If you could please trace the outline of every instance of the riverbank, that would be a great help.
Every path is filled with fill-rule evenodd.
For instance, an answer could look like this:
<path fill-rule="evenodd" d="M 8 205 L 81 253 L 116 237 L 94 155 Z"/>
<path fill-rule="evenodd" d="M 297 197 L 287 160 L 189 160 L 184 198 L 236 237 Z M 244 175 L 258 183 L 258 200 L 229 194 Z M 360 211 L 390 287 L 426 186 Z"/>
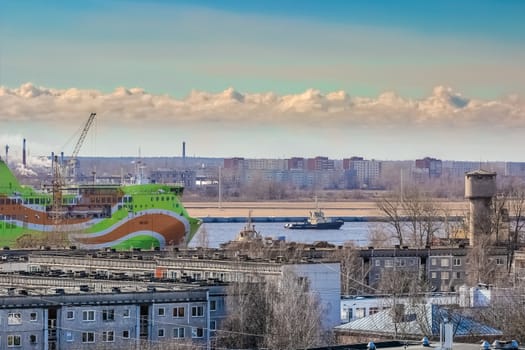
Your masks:
<path fill-rule="evenodd" d="M 269 218 L 273 217 L 278 218 L 288 217 L 293 218 L 303 218 L 307 216 L 311 210 L 315 209 L 315 203 L 303 202 L 282 202 L 276 201 L 254 202 L 188 202 L 184 201 L 184 205 L 190 215 L 194 217 L 203 218 L 247 218 L 251 210 L 252 218 L 262 217 Z M 327 217 L 338 217 L 369 218 L 384 217 L 384 213 L 378 209 L 375 202 L 371 201 L 353 201 L 351 202 L 325 202 L 319 203 L 319 206 L 324 212 Z M 441 207 L 446 208 L 447 214 L 452 216 L 465 215 L 468 211 L 468 201 L 459 201 L 455 202 L 449 201 L 447 202 L 436 202 Z"/>

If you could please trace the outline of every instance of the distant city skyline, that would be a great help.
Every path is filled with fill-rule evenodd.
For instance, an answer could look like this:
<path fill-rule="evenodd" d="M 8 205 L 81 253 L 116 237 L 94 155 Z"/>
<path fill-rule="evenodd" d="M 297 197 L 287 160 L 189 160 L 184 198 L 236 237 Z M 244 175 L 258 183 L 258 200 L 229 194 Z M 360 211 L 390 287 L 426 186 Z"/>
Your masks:
<path fill-rule="evenodd" d="M 100 0 L 42 2 L 30 0 L 0 3 L 0 147 L 9 144 L 13 156 L 20 154 L 22 138 L 26 138 L 31 155 L 48 155 L 51 151 L 71 153 L 79 131 L 92 111 L 98 116 L 79 155 L 91 156 L 179 156 L 185 140 L 187 156 L 212 157 L 282 158 L 326 156 L 337 160 L 356 155 L 369 159 L 408 160 L 430 156 L 445 160 L 502 161 L 525 161 L 523 134 L 525 130 L 525 2 L 508 0 L 462 1 L 307 1 L 274 1 L 256 2 L 216 1 L 118 0 L 109 2 Z"/>

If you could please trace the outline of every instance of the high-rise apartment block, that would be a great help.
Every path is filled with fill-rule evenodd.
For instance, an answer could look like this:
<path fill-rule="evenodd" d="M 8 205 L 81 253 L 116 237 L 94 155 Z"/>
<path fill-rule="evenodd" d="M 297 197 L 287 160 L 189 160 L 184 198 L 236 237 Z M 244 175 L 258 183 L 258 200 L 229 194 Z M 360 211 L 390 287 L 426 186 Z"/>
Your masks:
<path fill-rule="evenodd" d="M 360 187 L 364 188 L 377 186 L 379 182 L 382 167 L 380 161 L 373 160 L 366 160 L 361 157 L 353 157 L 348 159 L 343 159 L 343 168 L 345 171 L 347 179 L 347 187 Z"/>
<path fill-rule="evenodd" d="M 505 165 L 505 176 L 520 177 L 525 177 L 525 162 L 506 162 Z"/>
<path fill-rule="evenodd" d="M 423 171 L 426 175 L 427 173 L 429 178 L 437 178 L 441 177 L 442 173 L 442 161 L 438 159 L 427 157 L 421 159 L 416 159 L 415 164 L 416 169 Z"/>

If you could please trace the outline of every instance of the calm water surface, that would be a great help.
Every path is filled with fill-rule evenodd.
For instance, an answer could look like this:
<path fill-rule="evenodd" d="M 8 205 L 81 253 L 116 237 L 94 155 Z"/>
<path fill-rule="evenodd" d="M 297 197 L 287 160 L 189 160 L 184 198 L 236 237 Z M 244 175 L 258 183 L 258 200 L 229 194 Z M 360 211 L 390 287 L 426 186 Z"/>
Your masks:
<path fill-rule="evenodd" d="M 270 237 L 277 239 L 280 237 L 284 237 L 286 241 L 292 241 L 306 243 L 312 243 L 318 241 L 325 241 L 337 245 L 341 245 L 346 242 L 352 242 L 356 245 L 361 246 L 367 246 L 369 241 L 369 234 L 373 227 L 382 223 L 368 222 L 345 222 L 343 226 L 338 230 L 290 230 L 284 228 L 284 223 L 279 223 L 272 222 L 268 223 L 255 223 L 256 230 L 261 233 L 263 237 Z M 245 223 L 205 223 L 202 227 L 207 231 L 208 240 L 208 247 L 213 248 L 217 248 L 221 244 L 233 240 L 241 229 L 245 226 Z M 190 243 L 189 246 L 194 247 L 202 245 L 203 239 L 201 234 L 202 228 Z"/>

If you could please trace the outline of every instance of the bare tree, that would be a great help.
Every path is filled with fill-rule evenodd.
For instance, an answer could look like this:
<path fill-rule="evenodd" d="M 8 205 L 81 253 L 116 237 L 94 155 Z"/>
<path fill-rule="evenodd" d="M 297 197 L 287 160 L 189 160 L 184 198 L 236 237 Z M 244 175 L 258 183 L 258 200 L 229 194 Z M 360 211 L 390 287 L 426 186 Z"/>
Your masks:
<path fill-rule="evenodd" d="M 504 333 L 502 338 L 515 339 L 521 342 L 525 342 L 525 308 L 522 308 L 524 291 L 523 287 L 518 288 L 500 289 L 493 290 L 491 294 L 491 302 L 489 306 L 481 309 L 477 309 L 474 316 L 482 322 L 491 325 Z"/>
<path fill-rule="evenodd" d="M 399 245 L 411 244 L 417 247 L 422 247 L 433 244 L 435 234 L 439 231 L 440 225 L 438 219 L 440 208 L 438 204 L 431 198 L 424 195 L 416 189 L 413 188 L 405 192 L 402 200 L 400 196 L 386 196 L 379 199 L 376 203 L 379 210 L 382 211 L 386 218 L 386 222 L 391 229 L 392 236 L 396 239 Z"/>
<path fill-rule="evenodd" d="M 312 347 L 321 343 L 323 334 L 321 320 L 322 311 L 317 296 L 310 292 L 307 280 L 298 277 L 292 273 L 286 273 L 277 280 L 268 280 L 255 283 L 233 283 L 228 294 L 227 303 L 229 310 L 229 316 L 222 325 L 221 330 L 217 330 L 218 336 L 218 346 L 244 349 L 248 348 L 291 349 Z"/>
<path fill-rule="evenodd" d="M 522 240 L 522 232 L 525 225 L 525 189 L 523 183 L 518 184 L 510 184 L 506 190 L 508 199 L 507 204 L 509 220 L 508 249 L 507 270 L 510 273 L 514 259 L 514 251 L 519 248 L 519 244 Z"/>
<path fill-rule="evenodd" d="M 439 208 L 436 202 L 427 196 L 423 195 L 420 191 L 414 188 L 407 192 L 402 203 L 402 209 L 406 216 L 407 224 L 410 230 L 411 243 L 417 247 L 422 247 L 433 244 L 434 235 L 439 231 L 439 223 L 437 219 L 439 211 Z"/>
<path fill-rule="evenodd" d="M 341 290 L 342 294 L 347 295 L 360 294 L 365 290 L 370 290 L 370 286 L 365 283 L 364 278 L 368 273 L 369 267 L 366 271 L 359 254 L 359 249 L 352 244 L 347 243 L 340 249 L 334 250 L 329 258 L 340 262 L 341 274 Z"/>
<path fill-rule="evenodd" d="M 403 230 L 402 225 L 403 216 L 402 218 L 402 203 L 399 197 L 393 196 L 388 197 L 386 196 L 379 199 L 376 203 L 377 207 L 385 214 L 386 218 L 386 223 L 391 227 L 394 238 L 398 241 L 400 245 L 404 244 Z"/>

